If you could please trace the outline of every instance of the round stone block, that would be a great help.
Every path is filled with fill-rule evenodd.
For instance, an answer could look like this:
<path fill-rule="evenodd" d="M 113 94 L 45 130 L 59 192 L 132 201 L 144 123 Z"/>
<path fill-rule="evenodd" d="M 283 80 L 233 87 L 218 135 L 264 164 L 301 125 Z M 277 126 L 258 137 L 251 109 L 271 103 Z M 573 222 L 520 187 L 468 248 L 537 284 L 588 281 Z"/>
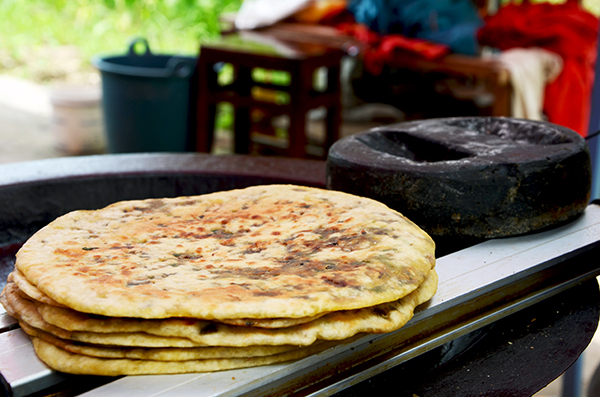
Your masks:
<path fill-rule="evenodd" d="M 568 222 L 583 213 L 590 199 L 591 185 L 591 161 L 588 147 L 584 139 L 574 131 L 551 123 L 509 118 L 472 117 L 435 119 L 401 123 L 377 128 L 341 139 L 331 147 L 327 162 L 327 187 L 376 199 L 399 211 L 434 237 L 492 238 L 517 235 L 545 229 Z"/>

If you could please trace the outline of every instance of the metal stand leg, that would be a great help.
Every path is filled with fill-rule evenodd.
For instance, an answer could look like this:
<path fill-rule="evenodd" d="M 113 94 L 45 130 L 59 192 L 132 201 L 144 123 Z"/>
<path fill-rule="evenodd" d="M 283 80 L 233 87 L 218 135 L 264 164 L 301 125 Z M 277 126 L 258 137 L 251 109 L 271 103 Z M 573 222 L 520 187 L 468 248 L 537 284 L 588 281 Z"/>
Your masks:
<path fill-rule="evenodd" d="M 584 357 L 584 352 L 573 365 L 563 374 L 562 397 L 582 397 L 582 372 Z"/>

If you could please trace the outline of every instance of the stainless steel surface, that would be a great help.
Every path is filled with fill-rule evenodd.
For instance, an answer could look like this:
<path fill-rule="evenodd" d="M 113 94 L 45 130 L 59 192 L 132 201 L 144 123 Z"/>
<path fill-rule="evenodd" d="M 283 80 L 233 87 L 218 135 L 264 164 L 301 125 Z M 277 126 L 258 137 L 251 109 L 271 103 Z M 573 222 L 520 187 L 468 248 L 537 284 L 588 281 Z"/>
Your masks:
<path fill-rule="evenodd" d="M 2 333 L 10 330 L 16 327 L 17 325 L 15 319 L 8 315 L 2 306 L 0 304 L 0 333 Z"/>
<path fill-rule="evenodd" d="M 36 356 L 32 348 L 29 337 L 20 329 L 17 329 L 2 333 L 0 340 L 0 372 L 12 390 L 13 396 L 25 396 L 60 382 L 66 378 L 66 375 L 48 369 Z M 22 363 L 26 365 L 13 365 L 16 363 Z"/>
<path fill-rule="evenodd" d="M 129 396 L 190 395 L 198 396 L 277 395 L 313 385 L 316 390 L 305 392 L 310 395 L 328 395 L 375 375 L 408 359 L 497 320 L 584 280 L 600 274 L 600 262 L 585 260 L 585 255 L 600 247 L 600 206 L 590 205 L 582 217 L 570 224 L 546 232 L 512 238 L 491 240 L 440 258 L 436 264 L 440 279 L 438 292 L 430 302 L 420 307 L 411 321 L 403 328 L 390 334 L 366 336 L 302 360 L 285 364 L 204 374 L 125 377 L 86 393 L 89 396 L 106 396 L 125 393 Z M 36 358 L 30 345 L 18 329 L 0 335 L 2 374 L 14 389 L 15 396 L 23 395 L 23 385 L 38 387 L 56 381 L 56 373 L 47 370 Z"/>

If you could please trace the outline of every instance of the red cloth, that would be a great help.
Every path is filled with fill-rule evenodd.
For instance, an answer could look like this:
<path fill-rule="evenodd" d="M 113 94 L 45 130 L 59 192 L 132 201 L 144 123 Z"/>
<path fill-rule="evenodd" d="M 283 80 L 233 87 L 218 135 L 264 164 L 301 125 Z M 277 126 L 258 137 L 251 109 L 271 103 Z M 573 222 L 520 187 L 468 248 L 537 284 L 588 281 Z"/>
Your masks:
<path fill-rule="evenodd" d="M 444 56 L 450 52 L 450 48 L 447 46 L 430 42 L 422 39 L 409 38 L 405 36 L 397 34 L 381 35 L 371 30 L 365 25 L 354 23 L 343 23 L 337 25 L 337 28 L 344 33 L 357 39 L 363 45 L 363 51 L 362 51 L 365 69 L 373 75 L 380 75 L 385 64 L 393 64 L 392 60 L 402 52 L 406 52 L 423 57 L 425 59 L 435 59 Z"/>
<path fill-rule="evenodd" d="M 504 50 L 519 47 L 540 47 L 559 54 L 563 58 L 564 64 L 563 70 L 555 81 L 547 85 L 545 93 L 544 109 L 549 121 L 573 129 L 583 136 L 587 136 L 591 107 L 591 96 L 594 79 L 594 66 L 596 58 L 599 21 L 597 17 L 581 8 L 577 1 L 570 0 L 565 3 L 554 5 L 547 3 L 532 4 L 526 1 L 519 5 L 509 4 L 501 8 L 497 14 L 487 17 L 485 26 L 477 33 L 480 44 L 494 47 Z"/>

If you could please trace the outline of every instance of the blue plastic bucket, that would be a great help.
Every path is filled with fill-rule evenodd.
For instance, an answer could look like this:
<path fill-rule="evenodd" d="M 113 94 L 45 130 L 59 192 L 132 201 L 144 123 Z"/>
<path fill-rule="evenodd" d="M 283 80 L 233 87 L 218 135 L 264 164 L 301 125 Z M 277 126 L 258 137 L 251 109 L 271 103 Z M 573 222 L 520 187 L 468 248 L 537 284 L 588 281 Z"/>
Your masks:
<path fill-rule="evenodd" d="M 104 117 L 107 149 L 108 153 L 149 152 L 176 152 L 193 151 L 195 147 L 195 88 L 195 69 L 198 58 L 175 55 L 155 55 L 151 52 L 147 40 L 138 37 L 130 43 L 128 52 L 121 56 L 97 57 L 93 58 L 93 65 L 101 71 Z M 138 54 L 135 49 L 142 46 L 144 50 Z"/>

